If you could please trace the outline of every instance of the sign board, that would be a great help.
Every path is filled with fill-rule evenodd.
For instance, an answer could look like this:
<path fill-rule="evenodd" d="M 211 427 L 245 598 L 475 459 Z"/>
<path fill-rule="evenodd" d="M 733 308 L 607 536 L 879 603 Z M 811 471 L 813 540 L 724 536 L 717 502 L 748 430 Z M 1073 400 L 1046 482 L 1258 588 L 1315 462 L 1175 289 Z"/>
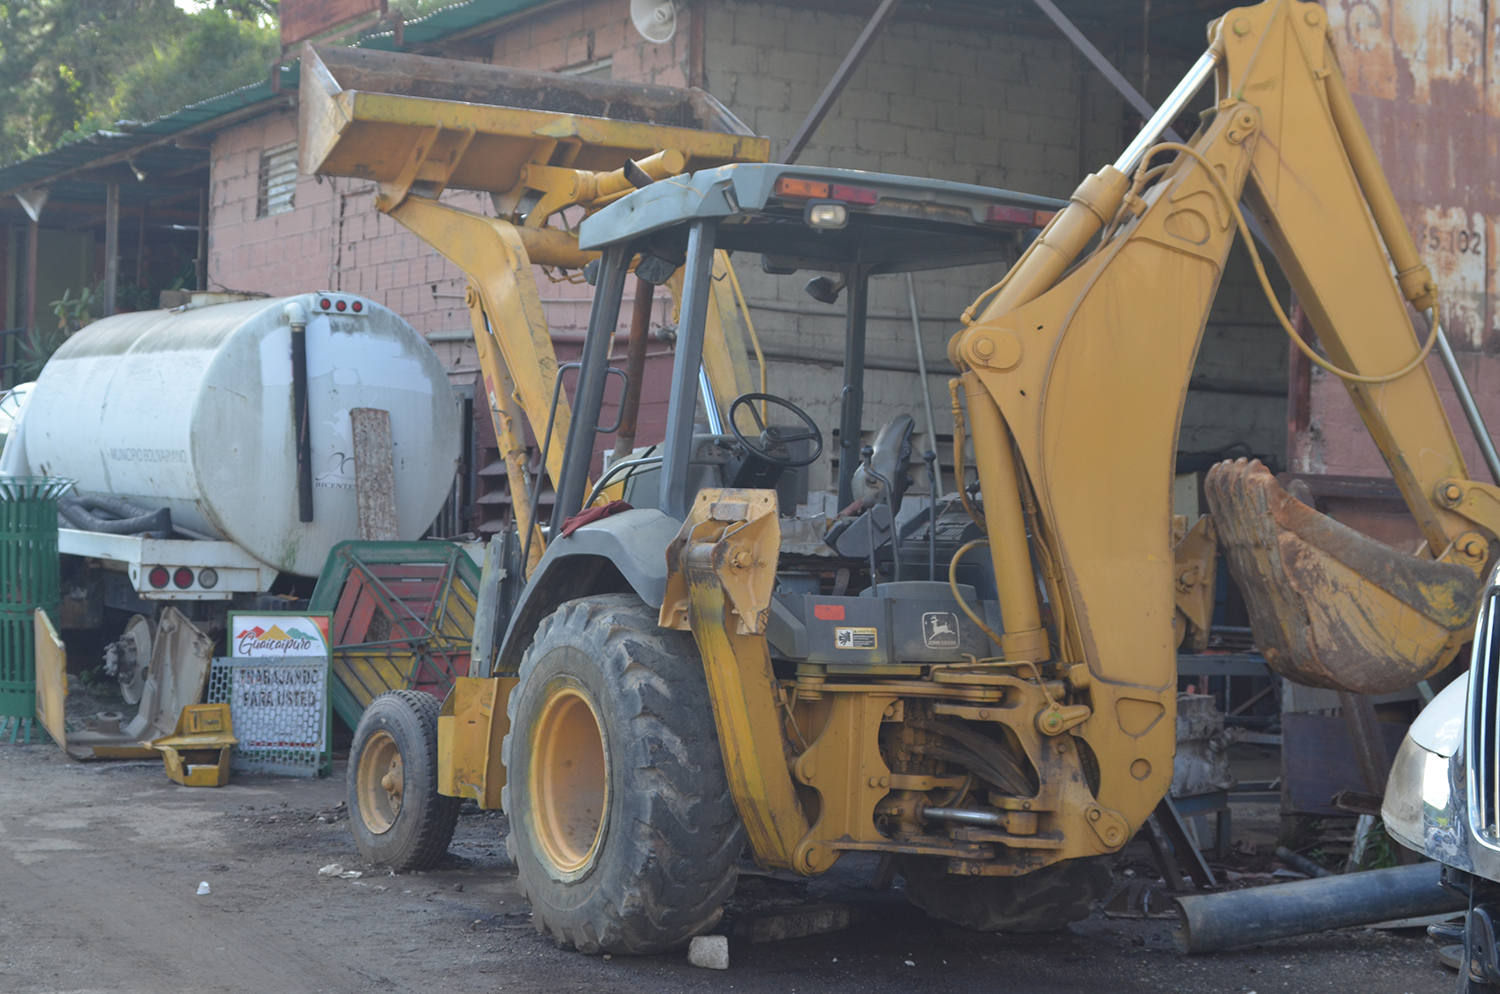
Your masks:
<path fill-rule="evenodd" d="M 233 769 L 312 777 L 330 771 L 330 715 L 328 694 L 330 617 L 325 614 L 286 612 L 231 612 L 229 619 L 229 658 L 214 659 L 210 677 L 210 702 L 229 702 L 237 743 L 232 759 Z"/>
<path fill-rule="evenodd" d="M 283 49 L 372 14 L 384 15 L 386 7 L 385 0 L 281 0 L 279 5 L 280 19 L 280 41 Z"/>
<path fill-rule="evenodd" d="M 288 656 L 329 656 L 329 616 L 275 612 L 256 614 L 235 612 L 230 617 L 229 656 L 236 658 L 276 658 Z"/>

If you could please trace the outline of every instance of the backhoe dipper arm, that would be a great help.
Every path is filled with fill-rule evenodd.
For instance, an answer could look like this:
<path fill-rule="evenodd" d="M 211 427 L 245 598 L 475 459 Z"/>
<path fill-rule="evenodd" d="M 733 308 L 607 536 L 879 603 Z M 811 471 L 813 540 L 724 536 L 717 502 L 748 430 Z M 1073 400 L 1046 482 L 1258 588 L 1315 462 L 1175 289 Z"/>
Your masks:
<path fill-rule="evenodd" d="M 1402 276 L 1417 295 L 1403 295 L 1387 261 L 1387 244 L 1371 215 L 1370 174 L 1355 167 L 1369 141 L 1332 107 L 1342 89 L 1321 6 L 1289 0 L 1231 10 L 1213 26 L 1211 49 L 1119 163 L 1089 177 L 997 289 L 978 319 L 952 339 L 949 355 L 964 372 L 987 522 L 1014 520 L 1021 514 L 1021 483 L 1029 482 L 1037 507 L 1030 531 L 1052 615 L 1048 640 L 1004 649 L 1009 658 L 1052 659 L 1093 713 L 1071 733 L 1087 742 L 1099 764 L 1098 803 L 1121 813 L 1132 828 L 1142 823 L 1171 781 L 1176 683 L 1171 487 L 1181 412 L 1205 322 L 1240 222 L 1236 205 L 1244 192 L 1336 364 L 1351 373 L 1382 376 L 1412 364 L 1421 346 L 1406 313 L 1405 300 L 1431 297 L 1426 278 Z M 1303 507 L 1316 521 L 1278 519 L 1275 480 L 1256 463 L 1219 478 L 1228 494 L 1214 518 L 1251 605 L 1258 639 L 1277 670 L 1303 681 L 1309 667 L 1322 683 L 1362 689 L 1445 663 L 1475 574 L 1470 568 L 1397 553 Z M 1410 373 L 1389 382 L 1350 387 L 1437 554 L 1476 526 L 1471 518 L 1434 501 L 1433 487 L 1452 478 L 1473 489 L 1426 365 L 1418 360 Z M 1025 623 L 1039 588 L 1026 547 L 991 531 L 990 540 L 1008 638 L 1015 619 Z M 1143 153 L 1210 74 L 1219 98 L 1199 130 L 1164 170 L 1146 174 Z M 1362 670 L 1350 674 L 1337 667 L 1363 653 Z M 1082 257 L 1102 229 L 1102 244 Z"/>

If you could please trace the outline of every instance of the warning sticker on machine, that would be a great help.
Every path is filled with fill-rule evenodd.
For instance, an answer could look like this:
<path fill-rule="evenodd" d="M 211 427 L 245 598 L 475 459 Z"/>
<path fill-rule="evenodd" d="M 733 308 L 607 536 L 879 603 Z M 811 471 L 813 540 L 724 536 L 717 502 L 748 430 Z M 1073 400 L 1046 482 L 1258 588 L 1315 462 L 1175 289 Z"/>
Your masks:
<path fill-rule="evenodd" d="M 925 645 L 929 648 L 938 649 L 956 649 L 961 645 L 958 627 L 958 620 L 955 614 L 948 612 L 925 612 L 923 616 L 923 629 Z"/>
<path fill-rule="evenodd" d="M 877 629 L 872 627 L 835 627 L 835 647 L 842 649 L 850 649 L 867 650 L 877 648 Z"/>

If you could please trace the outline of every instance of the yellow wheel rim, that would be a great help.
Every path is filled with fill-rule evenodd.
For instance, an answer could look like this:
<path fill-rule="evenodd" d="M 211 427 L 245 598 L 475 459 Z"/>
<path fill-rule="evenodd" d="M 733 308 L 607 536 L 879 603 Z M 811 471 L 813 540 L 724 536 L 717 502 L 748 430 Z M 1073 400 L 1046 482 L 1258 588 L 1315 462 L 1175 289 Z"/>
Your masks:
<path fill-rule="evenodd" d="M 370 737 L 361 753 L 357 777 L 358 796 L 362 821 L 371 833 L 378 835 L 390 830 L 400 813 L 404 788 L 404 774 L 401 753 L 394 738 L 387 731 L 379 730 Z"/>
<path fill-rule="evenodd" d="M 564 685 L 550 691 L 534 726 L 529 778 L 533 831 L 542 855 L 552 864 L 558 876 L 577 875 L 590 864 L 602 840 L 603 815 L 608 801 L 607 760 L 600 723 L 592 704 L 576 687 Z"/>

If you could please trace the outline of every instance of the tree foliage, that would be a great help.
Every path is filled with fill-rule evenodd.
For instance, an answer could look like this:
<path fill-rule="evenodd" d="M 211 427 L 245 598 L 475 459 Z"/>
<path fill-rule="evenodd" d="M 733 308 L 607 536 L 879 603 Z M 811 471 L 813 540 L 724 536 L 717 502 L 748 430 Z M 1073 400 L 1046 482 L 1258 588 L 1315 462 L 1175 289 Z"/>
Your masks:
<path fill-rule="evenodd" d="M 179 8 L 172 0 L 0 0 L 0 99 L 5 107 L 0 123 L 0 163 L 47 151 L 65 141 L 114 126 L 118 120 L 146 120 L 266 77 L 277 50 L 273 0 L 209 0 L 190 11 Z"/>

